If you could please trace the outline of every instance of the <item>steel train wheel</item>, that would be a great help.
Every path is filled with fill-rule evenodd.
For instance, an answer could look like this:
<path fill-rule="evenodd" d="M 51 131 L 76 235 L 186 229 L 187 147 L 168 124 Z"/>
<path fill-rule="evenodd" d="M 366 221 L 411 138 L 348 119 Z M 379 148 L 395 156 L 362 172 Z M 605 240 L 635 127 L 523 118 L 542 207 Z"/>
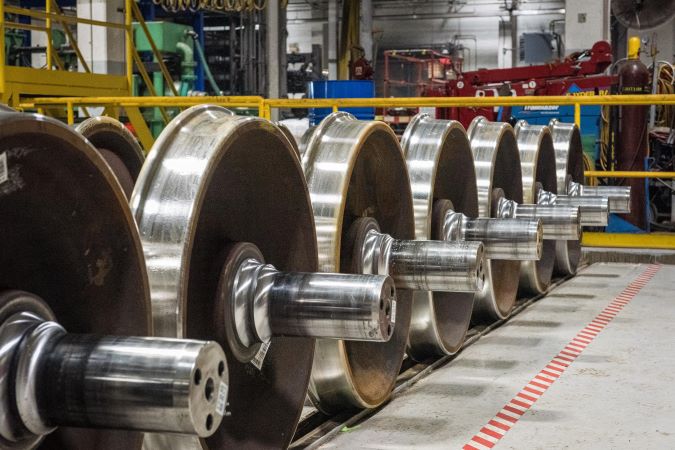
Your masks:
<path fill-rule="evenodd" d="M 476 117 L 467 129 L 474 160 L 478 192 L 479 217 L 494 217 L 496 202 L 495 193 L 502 193 L 508 199 L 522 203 L 523 193 L 521 167 L 516 138 L 511 126 L 505 123 L 490 122 L 483 117 Z M 485 282 L 483 291 L 476 295 L 474 307 L 474 320 L 494 320 L 508 317 L 515 303 L 519 283 L 520 261 L 498 260 L 488 260 L 485 267 Z"/>
<path fill-rule="evenodd" d="M 414 220 L 410 185 L 401 149 L 392 130 L 381 122 L 358 121 L 350 114 L 339 112 L 329 115 L 300 146 L 303 154 L 303 167 L 311 196 L 319 248 L 319 270 L 326 272 L 358 272 L 358 263 L 351 258 L 351 250 L 357 246 L 366 229 L 376 220 L 381 231 L 399 239 L 414 239 Z M 397 289 L 398 298 L 393 335 L 387 343 L 350 342 L 335 340 L 318 340 L 310 385 L 310 397 L 317 407 L 324 412 L 331 412 L 346 408 L 368 408 L 378 406 L 388 398 L 399 372 L 405 351 L 412 304 L 412 291 Z"/>
<path fill-rule="evenodd" d="M 127 197 L 130 196 L 143 164 L 145 157 L 137 140 L 122 123 L 112 118 L 102 116 L 87 119 L 79 124 L 75 129 L 86 138 L 98 149 L 117 177 Z"/>
<path fill-rule="evenodd" d="M 226 352 L 230 381 L 229 415 L 214 436 L 200 442 L 194 439 L 176 444 L 174 436 L 152 434 L 145 443 L 154 448 L 166 448 L 173 442 L 174 448 L 280 448 L 289 446 L 305 400 L 314 350 L 314 340 L 299 338 L 273 338 L 261 370 L 246 362 L 229 340 L 226 325 L 229 321 L 228 296 L 219 295 L 219 280 L 227 248 L 243 248 L 237 242 L 255 243 L 267 261 L 282 270 L 306 272 L 317 270 L 316 240 L 308 194 L 298 159 L 281 131 L 271 123 L 257 118 L 235 116 L 223 108 L 212 106 L 197 106 L 184 111 L 167 126 L 156 142 L 142 170 L 131 201 L 143 242 L 150 275 L 154 321 L 158 335 L 218 340 Z"/>
<path fill-rule="evenodd" d="M 554 194 L 558 192 L 556 174 L 556 161 L 554 148 L 550 130 L 546 126 L 530 125 L 523 121 L 519 121 L 515 128 L 522 170 L 523 192 L 523 201 L 527 204 L 536 204 L 538 191 L 543 189 Z M 541 259 L 534 261 L 525 261 L 521 262 L 520 283 L 520 291 L 526 294 L 530 293 L 537 294 L 545 292 L 550 284 L 555 262 L 557 241 L 544 239 Z"/>
<path fill-rule="evenodd" d="M 57 320 L 69 331 L 81 333 L 142 336 L 151 334 L 149 291 L 141 244 L 125 196 L 104 160 L 82 136 L 60 122 L 39 115 L 0 112 L 0 157 L 7 160 L 7 179 L 0 184 L 0 234 L 3 239 L 0 255 L 0 290 L 22 290 L 41 297 L 52 310 Z M 41 448 L 67 449 L 141 449 L 142 433 L 73 428 L 61 428 L 45 438 Z M 13 448 L 8 442 L 0 442 L 0 447 Z"/>
<path fill-rule="evenodd" d="M 579 129 L 575 124 L 563 123 L 553 118 L 549 123 L 556 157 L 556 176 L 558 193 L 563 194 L 567 193 L 569 181 L 572 181 L 583 184 L 584 176 L 583 149 Z M 571 275 L 576 272 L 581 256 L 581 244 L 579 240 L 557 241 L 556 250 L 555 273 L 562 276 Z"/>
<path fill-rule="evenodd" d="M 408 168 L 413 196 L 416 239 L 442 240 L 442 223 L 446 213 L 450 209 L 463 213 L 470 217 L 478 217 L 478 201 L 474 165 L 470 145 L 464 129 L 459 122 L 435 120 L 426 114 L 418 114 L 406 129 L 401 142 Z M 464 341 L 471 319 L 474 300 L 474 293 L 460 293 L 415 291 L 414 295 L 408 347 L 408 354 L 420 361 L 432 356 L 452 354 L 458 351 Z"/>
<path fill-rule="evenodd" d="M 275 124 L 282 132 L 289 142 L 289 143 L 298 157 L 301 158 L 301 156 L 297 140 L 296 139 L 289 127 L 282 122 L 276 122 Z"/>
<path fill-rule="evenodd" d="M 297 140 L 298 152 L 300 156 L 301 161 L 306 151 L 307 145 L 317 126 L 310 126 L 303 134 L 299 140 Z"/>

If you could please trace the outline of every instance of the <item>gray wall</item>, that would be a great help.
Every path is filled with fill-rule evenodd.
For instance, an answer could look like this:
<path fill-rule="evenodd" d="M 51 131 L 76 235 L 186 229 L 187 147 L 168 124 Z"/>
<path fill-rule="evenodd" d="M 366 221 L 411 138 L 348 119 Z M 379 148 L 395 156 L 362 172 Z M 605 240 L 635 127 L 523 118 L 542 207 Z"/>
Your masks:
<path fill-rule="evenodd" d="M 382 49 L 422 48 L 449 42 L 457 35 L 470 36 L 477 41 L 468 38 L 461 41 L 471 52 L 466 54 L 465 67 L 470 70 L 476 67 L 507 67 L 511 65 L 509 16 L 503 7 L 504 1 L 488 0 L 456 1 L 454 7 L 449 7 L 447 1 L 374 1 L 374 19 L 373 28 L 374 42 L 380 54 Z M 312 44 L 324 44 L 323 30 L 326 18 L 325 1 L 291 0 L 288 11 L 288 46 L 297 45 L 302 53 L 310 51 Z M 538 0 L 520 1 L 518 20 L 518 33 L 540 31 L 548 31 L 551 20 L 564 20 L 564 1 Z M 477 64 L 473 54 L 477 50 Z M 559 26 L 558 31 L 564 28 Z"/>
<path fill-rule="evenodd" d="M 666 60 L 670 62 L 675 61 L 675 19 L 671 19 L 670 21 L 663 25 L 652 30 L 646 31 L 642 31 L 630 29 L 628 31 L 628 37 L 637 36 L 651 40 L 653 38 L 653 34 L 656 33 L 656 39 L 655 39 L 658 51 L 657 58 L 659 60 Z M 641 58 L 647 65 L 651 64 L 651 57 L 648 55 L 650 44 L 645 47 L 643 44 L 643 50 L 647 50 L 647 54 L 641 54 Z"/>

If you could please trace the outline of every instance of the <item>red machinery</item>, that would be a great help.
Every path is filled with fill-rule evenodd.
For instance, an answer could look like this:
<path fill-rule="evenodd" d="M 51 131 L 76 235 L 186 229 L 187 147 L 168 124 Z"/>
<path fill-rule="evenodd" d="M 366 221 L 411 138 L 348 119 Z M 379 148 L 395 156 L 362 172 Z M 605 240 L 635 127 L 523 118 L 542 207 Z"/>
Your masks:
<path fill-rule="evenodd" d="M 616 74 L 602 74 L 612 63 L 611 45 L 604 41 L 596 42 L 591 49 L 570 55 L 563 60 L 542 65 L 502 69 L 485 69 L 457 74 L 457 78 L 448 80 L 442 85 L 431 86 L 424 91 L 425 96 L 472 97 L 580 95 L 600 95 L 612 92 L 623 94 L 646 93 L 651 92 L 649 71 L 639 59 L 640 40 L 634 37 L 633 52 L 617 69 Z M 583 145 L 593 152 L 596 142 L 600 142 L 599 160 L 606 160 L 606 168 L 633 171 L 643 170 L 648 154 L 648 106 L 622 106 L 603 115 L 598 107 L 586 107 L 587 117 L 582 109 L 582 140 L 589 140 Z M 490 120 L 508 120 L 529 114 L 533 117 L 548 120 L 548 116 L 564 115 L 564 108 L 552 106 L 548 112 L 547 107 L 503 108 L 499 117 L 500 108 L 487 107 L 437 108 L 437 118 L 458 120 L 467 128 L 475 116 L 483 115 Z M 616 180 L 620 184 L 628 184 L 632 186 L 631 214 L 623 217 L 641 229 L 646 229 L 645 198 L 645 183 L 641 180 Z M 602 128 L 608 128 L 609 142 L 605 142 L 600 135 Z M 599 123 L 603 118 L 606 123 Z"/>
<path fill-rule="evenodd" d="M 616 76 L 601 75 L 612 62 L 611 47 L 607 41 L 598 41 L 590 49 L 570 55 L 563 60 L 542 65 L 501 69 L 482 69 L 475 71 L 459 73 L 457 79 L 449 80 L 442 86 L 432 86 L 424 91 L 425 96 L 461 96 L 474 97 L 540 95 L 565 95 L 573 84 L 581 89 L 580 95 L 607 94 L 611 85 L 616 84 Z M 475 116 L 482 115 L 491 120 L 496 120 L 496 108 L 450 108 L 439 110 L 439 117 L 458 120 L 466 127 Z M 506 110 L 504 116 L 509 117 Z"/>

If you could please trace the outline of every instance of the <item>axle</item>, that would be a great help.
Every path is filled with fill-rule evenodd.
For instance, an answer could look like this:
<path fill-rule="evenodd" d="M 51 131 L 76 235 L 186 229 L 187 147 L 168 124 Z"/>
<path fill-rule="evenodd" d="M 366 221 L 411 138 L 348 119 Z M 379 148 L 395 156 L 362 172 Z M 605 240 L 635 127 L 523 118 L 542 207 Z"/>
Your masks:
<path fill-rule="evenodd" d="M 396 293 L 394 283 L 390 277 L 382 275 L 363 275 L 324 273 L 296 273 L 279 271 L 272 264 L 265 264 L 262 254 L 252 243 L 236 244 L 230 251 L 224 272 L 221 276 L 221 286 L 225 295 L 231 295 L 232 317 L 232 326 L 239 344 L 244 348 L 251 348 L 258 344 L 269 342 L 273 336 L 287 336 L 372 341 L 389 341 L 393 330 Z"/>
<path fill-rule="evenodd" d="M 543 229 L 541 220 L 478 218 L 470 218 L 463 214 L 449 210 L 444 217 L 443 228 L 443 236 L 448 241 L 481 241 L 484 245 L 486 259 L 513 260 L 540 260 L 543 246 Z"/>
<path fill-rule="evenodd" d="M 607 226 L 609 218 L 609 201 L 606 197 L 594 196 L 581 196 L 559 195 L 543 190 L 538 190 L 538 204 L 543 205 L 561 205 L 575 207 L 579 208 L 580 221 L 582 226 Z"/>
<path fill-rule="evenodd" d="M 414 240 L 398 240 L 376 229 L 372 229 L 366 232 L 361 251 L 364 273 L 387 273 L 391 275 L 397 287 L 408 289 L 447 292 L 476 292 L 482 289 L 484 280 L 483 263 L 484 255 L 483 244 L 479 242 L 457 242 Z"/>
<path fill-rule="evenodd" d="M 502 192 L 495 192 L 495 198 L 496 217 L 507 218 L 541 219 L 543 227 L 543 235 L 544 239 L 553 240 L 578 240 L 581 235 L 581 227 L 579 207 L 575 207 L 559 205 L 523 204 L 504 198 Z"/>
<path fill-rule="evenodd" d="M 589 186 L 570 181 L 568 188 L 568 195 L 575 196 L 606 197 L 609 201 L 609 213 L 621 213 L 626 214 L 630 213 L 630 208 L 631 186 Z"/>
<path fill-rule="evenodd" d="M 0 372 L 9 375 L 0 378 L 0 436 L 8 441 L 29 447 L 59 426 L 70 427 L 102 428 L 189 434 L 208 437 L 219 427 L 226 406 L 228 375 L 224 352 L 216 342 L 148 337 L 119 337 L 69 333 L 55 321 L 51 312 L 39 298 L 25 292 L 11 291 L 1 297 L 11 300 L 0 305 L 0 316 L 4 319 L 0 325 Z"/>

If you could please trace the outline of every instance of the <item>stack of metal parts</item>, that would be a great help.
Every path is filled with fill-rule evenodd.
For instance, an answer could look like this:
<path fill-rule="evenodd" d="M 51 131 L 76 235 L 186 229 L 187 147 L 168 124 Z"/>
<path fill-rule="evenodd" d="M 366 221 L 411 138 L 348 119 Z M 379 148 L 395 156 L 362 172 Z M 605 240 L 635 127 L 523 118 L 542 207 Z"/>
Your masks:
<path fill-rule="evenodd" d="M 88 119 L 75 130 L 40 116 L 0 111 L 0 227 L 6 240 L 0 259 L 0 447 L 31 448 L 42 442 L 51 447 L 76 448 L 93 443 L 99 448 L 285 448 L 291 443 L 307 394 L 318 409 L 329 414 L 356 408 L 376 408 L 388 399 L 406 355 L 420 361 L 460 350 L 471 322 L 508 318 L 519 293 L 544 293 L 555 275 L 576 271 L 581 226 L 606 224 L 607 211 L 625 206 L 627 192 L 603 192 L 584 187 L 574 140 L 576 127 L 552 122 L 549 127 L 493 123 L 478 117 L 467 131 L 458 123 L 417 115 L 400 142 L 383 122 L 357 120 L 348 113 L 334 113 L 306 134 L 299 145 L 281 127 L 259 118 L 237 116 L 218 106 L 197 106 L 182 112 L 162 133 L 145 161 L 132 134 L 113 118 Z"/>

